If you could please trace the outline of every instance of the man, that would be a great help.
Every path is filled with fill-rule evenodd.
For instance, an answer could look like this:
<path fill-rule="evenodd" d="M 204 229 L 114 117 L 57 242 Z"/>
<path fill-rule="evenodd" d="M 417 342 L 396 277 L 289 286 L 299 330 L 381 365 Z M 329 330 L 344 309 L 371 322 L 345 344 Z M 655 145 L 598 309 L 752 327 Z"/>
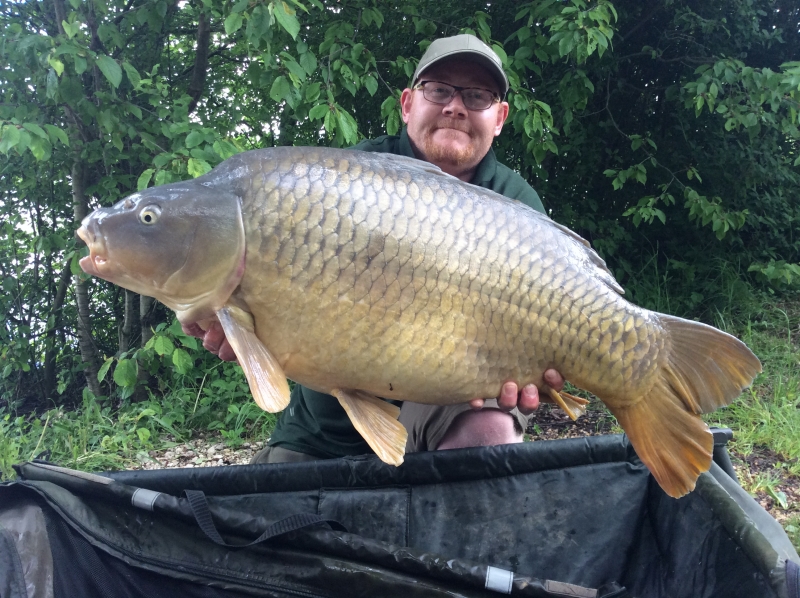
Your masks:
<path fill-rule="evenodd" d="M 461 180 L 490 189 L 544 212 L 539 196 L 520 176 L 497 161 L 491 148 L 492 141 L 501 131 L 509 110 L 505 97 L 509 84 L 500 59 L 492 49 L 471 34 L 434 40 L 423 56 L 414 75 L 411 87 L 402 92 L 400 103 L 405 127 L 400 136 L 387 136 L 361 142 L 353 149 L 399 154 L 428 161 Z M 531 384 L 520 391 L 514 381 L 507 381 L 500 390 L 498 398 L 487 401 L 476 399 L 469 404 L 438 406 L 403 403 L 399 420 L 410 432 L 406 452 L 521 442 L 529 416 L 539 405 L 538 389 Z M 254 457 L 253 463 L 301 461 L 367 453 L 372 451 L 352 425 L 338 400 L 296 384 L 292 392 L 290 405 L 280 416 L 268 446 Z M 205 333 L 204 346 L 224 359 L 235 359 L 220 329 L 216 327 Z M 563 387 L 563 378 L 554 370 L 547 370 L 544 376 L 546 382 L 558 391 Z"/>

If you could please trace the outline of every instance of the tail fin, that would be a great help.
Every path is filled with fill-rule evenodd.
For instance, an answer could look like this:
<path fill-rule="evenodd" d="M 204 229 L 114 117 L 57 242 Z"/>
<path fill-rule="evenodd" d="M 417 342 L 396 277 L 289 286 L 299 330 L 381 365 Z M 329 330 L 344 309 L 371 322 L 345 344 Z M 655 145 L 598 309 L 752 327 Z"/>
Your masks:
<path fill-rule="evenodd" d="M 710 467 L 713 450 L 713 436 L 699 415 L 729 404 L 747 387 L 761 370 L 761 364 L 754 354 L 739 340 L 710 326 L 669 316 L 659 315 L 669 340 L 669 354 L 662 367 L 660 376 L 647 396 L 629 406 L 611 409 L 630 439 L 637 453 L 666 493 L 677 498 L 693 490 L 698 476 Z"/>

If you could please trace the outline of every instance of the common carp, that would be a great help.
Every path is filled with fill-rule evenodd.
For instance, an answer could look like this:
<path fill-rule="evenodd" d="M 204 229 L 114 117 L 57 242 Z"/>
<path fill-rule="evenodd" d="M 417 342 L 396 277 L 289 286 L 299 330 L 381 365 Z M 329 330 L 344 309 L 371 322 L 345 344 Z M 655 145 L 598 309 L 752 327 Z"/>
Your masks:
<path fill-rule="evenodd" d="M 622 290 L 600 257 L 574 232 L 520 203 L 446 175 L 431 164 L 400 156 L 323 148 L 275 148 L 239 153 L 197 179 L 147 189 L 87 216 L 78 232 L 91 251 L 80 263 L 85 272 L 157 299 L 175 311 L 182 324 L 206 326 L 218 317 L 261 408 L 274 413 L 289 403 L 288 378 L 338 398 L 355 426 L 383 461 L 401 464 L 407 433 L 397 420 L 398 409 L 378 397 L 433 404 L 451 404 L 494 395 L 505 381 L 538 385 L 575 418 L 585 401 L 546 388 L 541 374 L 553 367 L 572 383 L 597 395 L 616 417 L 642 460 L 668 495 L 678 497 L 692 490 L 699 474 L 710 467 L 714 438 L 699 415 L 731 403 L 762 369 L 759 360 L 741 341 L 710 326 L 642 309 L 621 298 Z"/>

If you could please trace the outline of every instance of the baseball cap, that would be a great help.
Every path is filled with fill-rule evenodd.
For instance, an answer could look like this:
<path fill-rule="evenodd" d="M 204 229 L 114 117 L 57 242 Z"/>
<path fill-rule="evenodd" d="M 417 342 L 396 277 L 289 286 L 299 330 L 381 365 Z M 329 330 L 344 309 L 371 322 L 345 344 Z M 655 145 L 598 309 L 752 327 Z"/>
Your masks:
<path fill-rule="evenodd" d="M 430 45 L 420 60 L 412 80 L 412 86 L 416 84 L 421 74 L 431 66 L 442 60 L 457 56 L 463 59 L 475 62 L 486 68 L 496 81 L 501 91 L 501 97 L 505 96 L 509 88 L 508 79 L 503 69 L 501 59 L 489 46 L 473 35 L 469 34 L 461 34 L 454 36 L 436 39 Z"/>

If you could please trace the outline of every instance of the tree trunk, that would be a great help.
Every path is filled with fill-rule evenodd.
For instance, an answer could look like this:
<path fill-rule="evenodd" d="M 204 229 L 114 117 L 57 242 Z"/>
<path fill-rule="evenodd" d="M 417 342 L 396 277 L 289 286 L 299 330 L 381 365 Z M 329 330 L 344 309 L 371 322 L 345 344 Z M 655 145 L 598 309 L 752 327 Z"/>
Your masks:
<path fill-rule="evenodd" d="M 141 347 L 144 347 L 153 335 L 154 315 L 154 311 L 156 303 L 154 299 L 143 295 L 139 295 L 139 309 L 138 320 L 140 325 L 141 339 Z M 132 402 L 139 402 L 148 399 L 148 388 L 153 385 L 153 378 L 145 368 L 139 367 L 137 377 L 138 383 L 135 391 L 131 398 Z"/>
<path fill-rule="evenodd" d="M 142 347 L 148 342 L 153 335 L 152 329 L 154 324 L 154 318 L 155 300 L 151 297 L 140 295 L 140 308 L 141 344 Z"/>
<path fill-rule="evenodd" d="M 96 397 L 101 394 L 98 376 L 100 359 L 91 332 L 91 314 L 89 296 L 89 280 L 81 282 L 80 277 L 75 277 L 75 292 L 78 315 L 77 328 L 81 358 L 85 366 L 85 374 L 88 387 Z M 72 171 L 73 207 L 75 222 L 81 222 L 88 212 L 88 203 L 85 194 L 85 182 L 86 172 L 80 157 L 76 156 Z"/>
<path fill-rule="evenodd" d="M 204 11 L 200 16 L 198 27 L 196 44 L 195 61 L 192 77 L 187 90 L 191 100 L 188 110 L 190 114 L 194 112 L 205 88 L 205 84 L 208 66 L 210 31 L 209 20 L 207 15 Z"/>
<path fill-rule="evenodd" d="M 135 334 L 134 324 L 141 318 L 136 309 L 136 302 L 137 294 L 127 289 L 125 291 L 124 312 L 124 316 L 122 325 L 119 336 L 119 353 L 127 352 L 131 347 L 133 338 Z"/>
<path fill-rule="evenodd" d="M 53 304 L 51 314 L 53 321 L 52 325 L 48 327 L 45 340 L 44 375 L 43 386 L 43 394 L 45 399 L 52 397 L 55 391 L 56 385 L 56 356 L 57 352 L 55 347 L 56 333 L 61 327 L 61 321 L 62 309 L 70 279 L 71 270 L 69 261 L 61 272 L 55 298 Z"/>

